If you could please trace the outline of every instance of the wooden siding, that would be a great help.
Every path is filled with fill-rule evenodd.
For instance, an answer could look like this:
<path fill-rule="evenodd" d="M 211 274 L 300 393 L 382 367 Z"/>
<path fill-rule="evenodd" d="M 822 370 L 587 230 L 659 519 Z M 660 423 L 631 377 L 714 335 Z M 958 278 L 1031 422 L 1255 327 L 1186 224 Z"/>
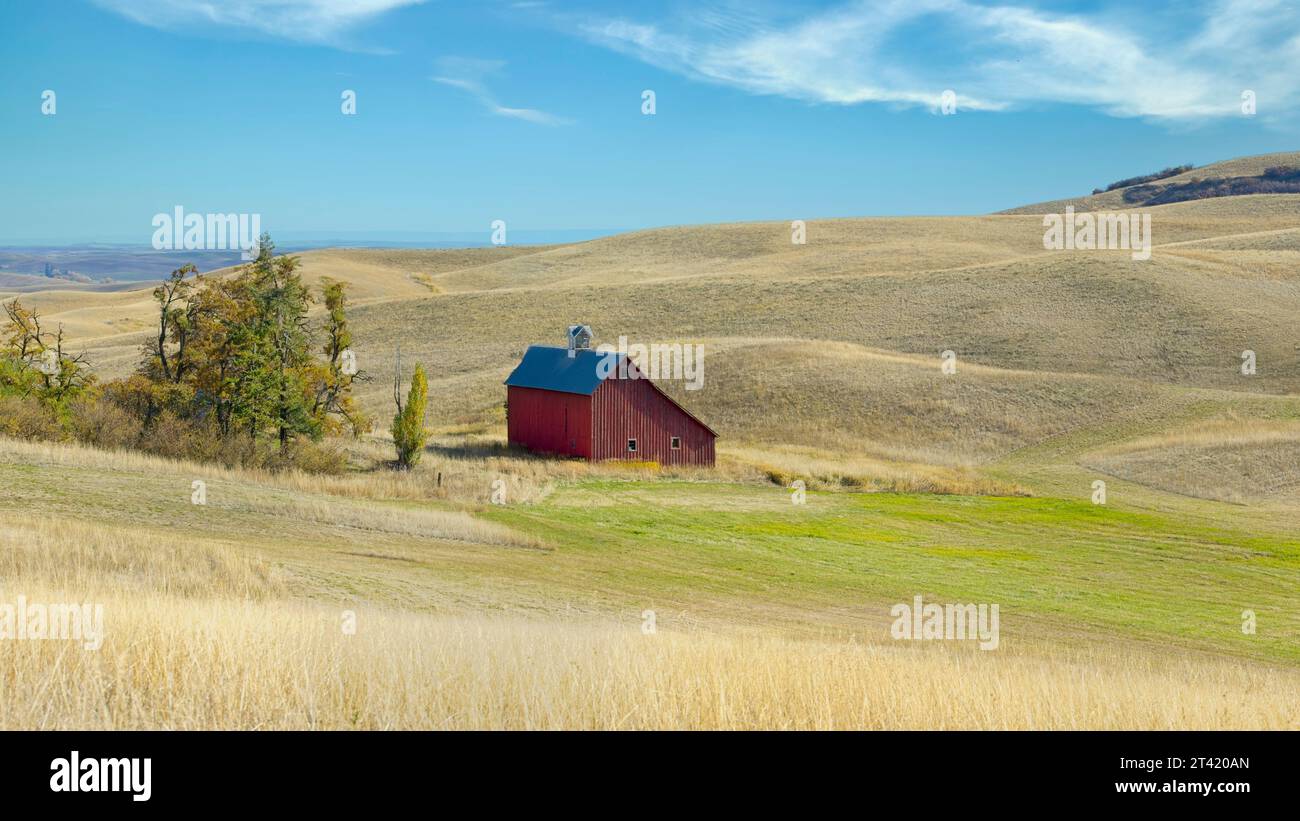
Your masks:
<path fill-rule="evenodd" d="M 509 386 L 507 394 L 508 442 L 539 452 L 592 458 L 592 396 L 513 386 Z"/>
<path fill-rule="evenodd" d="M 645 379 L 625 379 L 611 378 L 605 380 L 592 395 L 592 435 L 591 458 L 653 461 L 665 465 L 713 465 L 715 460 L 714 435 L 703 425 L 692 417 Z M 627 439 L 637 439 L 637 452 L 629 452 Z M 680 437 L 680 449 L 671 449 L 671 437 Z"/>

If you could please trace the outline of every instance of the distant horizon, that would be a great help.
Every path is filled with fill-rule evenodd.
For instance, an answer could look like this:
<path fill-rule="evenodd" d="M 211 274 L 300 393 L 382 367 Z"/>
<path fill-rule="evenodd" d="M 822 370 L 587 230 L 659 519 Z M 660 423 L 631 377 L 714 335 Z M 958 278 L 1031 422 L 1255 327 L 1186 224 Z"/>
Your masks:
<path fill-rule="evenodd" d="M 187 263 L 195 264 L 200 273 L 236 265 L 244 261 L 239 250 L 188 249 L 156 249 L 147 242 L 115 242 L 111 241 L 57 242 L 26 241 L 12 244 L 0 243 L 0 274 L 65 279 L 63 275 L 46 273 L 47 265 L 59 272 L 72 272 L 89 278 L 91 283 L 152 281 Z M 449 250 L 492 246 L 490 232 L 327 232 L 311 232 L 286 233 L 282 238 L 271 234 L 278 252 L 293 254 L 333 248 L 378 248 Z M 507 245 L 562 245 L 622 233 L 614 230 L 572 229 L 568 230 L 521 230 L 508 233 Z"/>
<path fill-rule="evenodd" d="M 338 242 L 359 243 L 361 247 L 427 247 L 422 243 L 434 243 L 433 247 L 452 245 L 456 247 L 471 247 L 492 245 L 490 229 L 474 231 L 286 231 L 281 234 L 267 229 L 277 246 L 309 245 L 313 248 L 329 247 Z M 122 234 L 89 238 L 31 237 L 0 237 L 0 249 L 56 248 L 94 248 L 151 249 L 150 240 L 152 229 L 140 238 L 129 238 Z M 508 244 L 561 244 L 646 229 L 636 228 L 566 228 L 562 229 L 519 229 L 510 231 Z M 194 249 L 196 253 L 220 253 L 209 249 Z"/>

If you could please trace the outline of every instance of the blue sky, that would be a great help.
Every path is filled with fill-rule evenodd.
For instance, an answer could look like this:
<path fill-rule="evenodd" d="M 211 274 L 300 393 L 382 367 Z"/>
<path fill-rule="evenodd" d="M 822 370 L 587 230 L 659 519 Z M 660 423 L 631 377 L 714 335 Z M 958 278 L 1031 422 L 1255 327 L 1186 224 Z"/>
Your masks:
<path fill-rule="evenodd" d="M 447 232 L 487 235 L 492 220 L 505 219 L 510 231 L 635 228 L 689 223 L 840 216 L 979 213 L 1087 191 L 1116 179 L 1178 164 L 1300 148 L 1294 102 L 1300 92 L 1300 10 L 1288 3 L 1226 2 L 1159 5 L 1048 3 L 1014 5 L 955 0 L 891 2 L 601 3 L 375 0 L 11 0 L 0 8 L 0 242 L 150 242 L 152 216 L 181 204 L 189 212 L 257 212 L 272 235 L 415 236 Z M 350 88 L 358 96 L 355 116 L 341 114 L 341 93 Z M 939 108 L 943 90 L 955 91 L 958 111 L 947 117 Z M 1242 116 L 1241 92 L 1256 92 L 1257 115 Z M 641 114 L 644 89 L 656 92 L 656 114 Z M 56 92 L 56 114 L 40 112 L 45 89 Z"/>

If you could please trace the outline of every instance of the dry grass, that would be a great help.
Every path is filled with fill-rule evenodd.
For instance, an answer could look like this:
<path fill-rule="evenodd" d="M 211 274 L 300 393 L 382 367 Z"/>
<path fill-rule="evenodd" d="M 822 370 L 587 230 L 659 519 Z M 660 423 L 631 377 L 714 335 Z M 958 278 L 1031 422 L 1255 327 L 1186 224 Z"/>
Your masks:
<path fill-rule="evenodd" d="M 537 548 L 543 547 L 539 540 L 516 532 L 505 526 L 477 519 L 465 511 L 447 511 L 420 509 L 375 503 L 340 505 L 325 499 L 301 499 L 296 497 L 289 500 L 271 500 L 255 505 L 255 509 L 291 516 L 308 524 L 353 528 L 376 533 L 465 542 L 476 544 Z"/>
<path fill-rule="evenodd" d="M 1262 501 L 1300 503 L 1300 422 L 1232 418 L 1208 421 L 1100 449 L 1085 456 L 1082 461 L 1086 466 L 1138 483 L 1196 497 L 1239 503 Z"/>
<path fill-rule="evenodd" d="M 354 351 L 369 377 L 358 398 L 383 424 L 391 414 L 392 345 L 428 369 L 434 439 L 416 471 L 392 472 L 383 435 L 348 444 L 352 471 L 334 476 L 237 470 L 64 445 L 0 442 L 10 497 L 0 512 L 0 600 L 102 601 L 109 635 L 98 653 L 64 642 L 0 642 L 0 727 L 909 728 L 1298 728 L 1300 673 L 1253 662 L 1082 639 L 1077 649 L 1019 643 L 990 654 L 932 643 L 906 646 L 791 637 L 857 607 L 852 585 L 814 600 L 784 599 L 795 572 L 827 569 L 797 558 L 818 540 L 780 542 L 780 573 L 754 573 L 753 533 L 722 533 L 717 522 L 774 489 L 721 485 L 808 479 L 810 488 L 1003 495 L 1086 496 L 1093 469 L 1177 493 L 1282 506 L 1241 508 L 1140 489 L 1115 495 L 1111 511 L 1138 502 L 1265 533 L 1285 529 L 1298 505 L 1300 355 L 1294 345 L 1300 196 L 1276 196 L 1184 203 L 1153 209 L 1156 250 L 1145 264 L 1119 254 L 1044 252 L 1038 216 L 819 220 L 808 223 L 808 245 L 791 246 L 788 222 L 649 230 L 570 246 L 452 251 L 332 250 L 303 254 L 307 279 L 331 276 L 353 283 Z M 529 343 L 561 341 L 564 323 L 592 321 L 599 340 L 705 342 L 708 352 L 705 390 L 664 386 L 721 433 L 719 466 L 712 472 L 537 459 L 502 447 L 504 378 Z M 23 296 L 65 327 L 106 378 L 129 372 L 155 308 L 145 289 L 108 294 L 53 291 Z M 644 541 L 602 539 L 601 521 L 545 509 L 573 482 L 675 480 L 671 493 L 644 493 Z M 686 579 L 708 593 L 663 600 L 709 613 L 709 631 L 663 621 L 659 635 L 641 635 L 635 612 L 617 618 L 662 575 L 666 591 Z M 987 558 L 956 569 L 955 582 L 976 583 L 999 571 L 993 558 L 1038 538 L 1030 524 L 988 530 Z M 948 516 L 981 531 L 957 509 L 906 498 L 908 514 L 880 520 L 905 531 Z M 642 501 L 599 484 L 568 494 L 583 508 Z M 1283 607 L 1289 558 L 1279 553 L 1263 587 Z M 507 479 L 511 511 L 484 515 L 495 478 Z M 962 532 L 923 531 L 920 548 L 950 549 Z M 527 550 L 540 542 L 487 517 L 554 535 L 558 549 Z M 826 566 L 841 569 L 872 554 L 855 542 Z M 187 504 L 191 478 L 209 481 L 208 507 Z M 1261 372 L 1247 380 L 1238 371 L 1242 349 L 1256 350 Z M 1043 580 L 1075 595 L 1097 588 L 1054 575 Z M 1254 173 L 1278 158 L 1247 158 L 1223 169 Z M 1095 540 L 1075 547 L 1079 561 L 1106 558 Z M 939 373 L 942 350 L 958 352 L 958 374 Z M 342 634 L 342 610 L 359 611 L 357 635 Z M 768 540 L 810 531 L 775 521 Z M 1199 576 L 1184 589 L 1221 604 Z M 874 568 L 902 579 L 915 559 Z M 705 565 L 670 563 L 712 546 Z M 823 523 L 830 538 L 863 514 Z M 699 505 L 703 518 L 689 522 L 675 506 Z M 1118 592 L 1129 589 L 1122 568 L 1109 567 Z M 774 493 L 760 503 L 788 509 L 786 496 Z M 569 600 L 584 608 L 582 619 L 565 615 Z M 1156 608 L 1134 618 L 1171 618 Z"/>
<path fill-rule="evenodd" d="M 15 585 L 25 588 L 36 584 L 41 588 L 118 595 L 140 593 L 230 598 L 244 600 L 264 599 L 284 592 L 283 577 L 274 567 L 259 558 L 233 549 L 225 542 L 200 538 L 165 536 L 143 528 L 111 528 L 44 517 L 21 519 L 6 516 L 0 523 L 0 591 L 7 586 L 12 597 Z"/>
<path fill-rule="evenodd" d="M 1300 293 L 1294 261 L 1300 196 L 1274 195 L 1177 204 L 1158 208 L 1153 259 L 1137 263 L 1122 253 L 1044 252 L 1041 218 L 1032 216 L 815 220 L 808 224 L 808 245 L 791 246 L 787 223 L 711 225 L 644 231 L 559 247 L 448 250 L 334 249 L 303 254 L 307 279 L 333 276 L 354 285 L 354 351 L 366 376 L 357 397 L 383 428 L 390 415 L 394 341 L 401 339 L 405 362 L 422 361 L 430 378 L 430 423 L 441 428 L 462 425 L 499 439 L 504 421 L 502 381 L 530 343 L 562 340 L 563 324 L 578 304 L 601 342 L 625 334 L 635 341 L 680 340 L 705 343 L 708 363 L 703 391 L 664 387 L 721 434 L 720 446 L 773 452 L 722 464 L 723 475 L 749 481 L 767 473 L 811 473 L 820 487 L 1013 492 L 982 470 L 1026 449 L 1104 428 L 1107 442 L 1211 413 L 1209 404 L 1255 414 L 1246 404 L 1268 395 L 1293 416 L 1300 412 L 1300 355 L 1291 339 Z M 585 468 L 531 461 L 462 436 L 435 442 L 422 469 L 410 477 L 371 469 L 390 457 L 381 438 L 356 449 L 363 472 L 335 479 L 275 478 L 276 485 L 360 498 L 487 503 L 493 478 L 507 477 L 514 500 L 535 502 Z M 24 297 L 64 322 L 104 377 L 120 376 L 137 366 L 142 338 L 131 318 L 146 320 L 155 312 L 146 290 L 108 294 L 56 291 Z M 854 465 L 797 464 L 791 453 L 832 453 Z M 1239 374 L 1240 352 L 1248 347 L 1258 354 L 1261 372 L 1248 380 Z M 943 378 L 937 360 L 944 349 L 957 352 L 958 374 Z"/>
<path fill-rule="evenodd" d="M 939 466 L 844 455 L 811 448 L 772 448 L 757 446 L 747 447 L 728 447 L 721 453 L 726 461 L 751 466 L 769 480 L 787 488 L 795 479 L 803 480 L 807 489 L 1012 496 L 1029 494 L 1026 489 L 1015 483 L 984 477 L 971 468 Z"/>
<path fill-rule="evenodd" d="M 1176 204 L 1157 208 L 1157 250 L 1149 262 L 1134 262 L 1125 255 L 1043 251 L 1041 218 L 1030 216 L 819 220 L 809 223 L 808 245 L 791 246 L 788 223 L 709 225 L 643 231 L 560 247 L 467 249 L 451 251 L 332 249 L 302 254 L 307 279 L 330 276 L 352 283 L 357 304 L 353 323 L 360 366 L 375 377 L 364 397 L 372 410 L 387 410 L 393 341 L 401 338 L 407 357 L 423 360 L 431 372 L 431 396 L 449 415 L 482 418 L 501 403 L 500 381 L 528 343 L 562 339 L 563 321 L 578 303 L 602 340 L 724 339 L 837 341 L 930 358 L 950 347 L 968 361 L 1009 369 L 1117 375 L 1182 384 L 1229 384 L 1219 373 L 1249 340 L 1273 339 L 1300 307 L 1293 265 L 1260 276 L 1249 248 L 1273 246 L 1300 222 L 1300 196 L 1276 195 Z M 65 322 L 75 344 L 87 342 L 97 368 L 110 377 L 135 366 L 141 328 L 155 313 L 147 289 L 119 293 L 49 292 L 24 297 L 47 312 L 49 323 Z M 1266 351 L 1275 368 L 1244 390 L 1279 390 L 1296 353 L 1288 346 Z M 868 372 L 862 387 L 876 388 Z"/>
<path fill-rule="evenodd" d="M 514 501 L 532 501 L 543 497 L 557 479 L 572 478 L 592 470 L 586 463 L 546 460 L 521 455 L 490 457 L 491 452 L 510 453 L 497 442 L 467 443 L 458 439 L 456 450 L 434 451 L 412 471 L 391 469 L 392 444 L 384 439 L 356 441 L 340 440 L 337 444 L 348 448 L 359 470 L 341 474 L 314 474 L 297 470 L 275 471 L 252 468 L 230 468 L 219 465 L 167 458 L 130 450 L 107 451 L 75 443 L 54 443 L 0 438 L 9 458 L 39 467 L 88 468 L 118 472 L 182 477 L 187 486 L 192 477 L 350 500 L 398 501 L 454 500 L 469 503 L 488 503 L 492 480 L 498 476 L 512 477 Z M 254 499 L 251 503 L 264 509 L 268 503 Z"/>
<path fill-rule="evenodd" d="M 1232 661 L 1156 658 L 1118 653 L 1049 658 L 937 646 L 907 647 L 694 632 L 642 635 L 639 626 L 475 618 L 451 619 L 361 610 L 355 635 L 344 635 L 342 610 L 293 604 L 114 596 L 103 597 L 107 640 L 97 653 L 70 642 L 7 641 L 0 648 L 0 729 L 112 728 L 363 729 L 451 728 L 556 729 L 863 729 L 1298 728 L 1300 675 Z M 28 588 L 31 601 L 64 601 L 59 592 Z"/>
<path fill-rule="evenodd" d="M 765 624 L 684 629 L 665 611 L 658 635 L 644 635 L 636 611 L 619 620 L 553 613 L 545 619 L 480 615 L 440 616 L 380 607 L 339 593 L 313 603 L 294 598 L 278 571 L 240 545 L 189 535 L 179 539 L 147 529 L 6 515 L 0 520 L 0 602 L 103 604 L 105 639 L 95 652 L 74 641 L 0 641 L 0 729 L 544 728 L 676 728 L 699 729 L 804 728 L 1125 728 L 1298 728 L 1300 672 L 1191 652 L 1177 654 L 1135 644 L 1029 645 L 989 652 L 940 643 L 862 643 L 838 628 L 834 638 L 798 639 Z M 103 465 L 112 455 L 74 452 L 65 458 Z M 342 630 L 347 610 L 357 613 L 355 636 Z M 284 514 L 309 517 L 319 511 L 294 508 Z"/>
<path fill-rule="evenodd" d="M 205 507 L 211 511 L 270 517 L 294 522 L 307 529 L 365 532 L 369 538 L 406 536 L 487 545 L 533 548 L 544 547 L 538 539 L 475 517 L 467 510 L 450 510 L 400 503 L 457 499 L 472 506 L 485 501 L 494 476 L 513 476 L 505 465 L 473 465 L 464 459 L 448 475 L 454 479 L 438 488 L 437 471 L 403 472 L 376 466 L 370 471 L 339 476 L 225 467 L 169 459 L 127 450 L 106 451 L 87 446 L 1 439 L 6 449 L 5 461 L 15 461 L 39 467 L 82 468 L 109 474 L 135 474 L 168 484 L 176 498 L 184 500 L 193 479 L 205 480 L 209 486 Z M 530 475 L 514 479 L 512 498 L 516 503 L 530 500 L 526 489 L 549 487 L 544 460 L 520 460 L 539 467 Z"/>
<path fill-rule="evenodd" d="M 635 480 L 654 479 L 765 481 L 766 477 L 751 465 L 738 460 L 727 461 L 716 470 L 687 467 L 662 467 L 649 463 L 595 462 L 545 458 L 505 447 L 503 428 L 484 433 L 433 436 L 422 461 L 409 471 L 392 469 L 392 442 L 382 435 L 358 441 L 340 440 L 336 443 L 348 450 L 354 470 L 340 474 L 314 474 L 298 470 L 274 471 L 251 468 L 232 468 L 206 463 L 172 459 L 130 450 L 107 451 L 84 445 L 0 438 L 7 460 L 44 468 L 85 468 L 114 473 L 168 476 L 187 487 L 194 478 L 297 493 L 300 497 L 248 498 L 244 506 L 262 512 L 273 512 L 287 504 L 302 518 L 383 529 L 386 505 L 366 505 L 359 502 L 449 502 L 472 510 L 490 503 L 493 482 L 503 478 L 507 484 L 507 497 L 511 504 L 532 504 L 545 498 L 560 484 L 592 477 Z M 457 534 L 456 517 L 436 518 L 437 511 L 429 511 L 428 526 L 449 531 L 448 538 L 463 538 L 467 531 Z M 359 503 L 343 507 L 330 507 L 330 498 Z M 486 543 L 516 543 L 504 538 Z M 318 497 L 304 502 L 295 500 L 303 497 Z"/>
<path fill-rule="evenodd" d="M 1203 422 L 1194 426 L 1176 429 L 1118 444 L 1099 451 L 1097 455 L 1114 455 L 1146 450 L 1187 447 L 1210 447 L 1277 444 L 1300 441 L 1300 421 L 1228 418 Z"/>

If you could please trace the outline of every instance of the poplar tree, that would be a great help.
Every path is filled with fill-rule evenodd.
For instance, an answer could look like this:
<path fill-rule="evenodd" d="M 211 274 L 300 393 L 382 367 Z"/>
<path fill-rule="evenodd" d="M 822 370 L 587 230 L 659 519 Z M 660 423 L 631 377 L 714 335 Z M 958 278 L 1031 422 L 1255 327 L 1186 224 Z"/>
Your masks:
<path fill-rule="evenodd" d="M 419 462 L 427 437 L 424 427 L 427 396 L 427 382 L 422 365 L 416 364 L 405 405 L 400 401 L 400 371 L 395 378 L 395 399 L 397 406 L 397 412 L 393 419 L 391 431 L 397 453 L 398 465 L 404 469 L 409 469 Z"/>

